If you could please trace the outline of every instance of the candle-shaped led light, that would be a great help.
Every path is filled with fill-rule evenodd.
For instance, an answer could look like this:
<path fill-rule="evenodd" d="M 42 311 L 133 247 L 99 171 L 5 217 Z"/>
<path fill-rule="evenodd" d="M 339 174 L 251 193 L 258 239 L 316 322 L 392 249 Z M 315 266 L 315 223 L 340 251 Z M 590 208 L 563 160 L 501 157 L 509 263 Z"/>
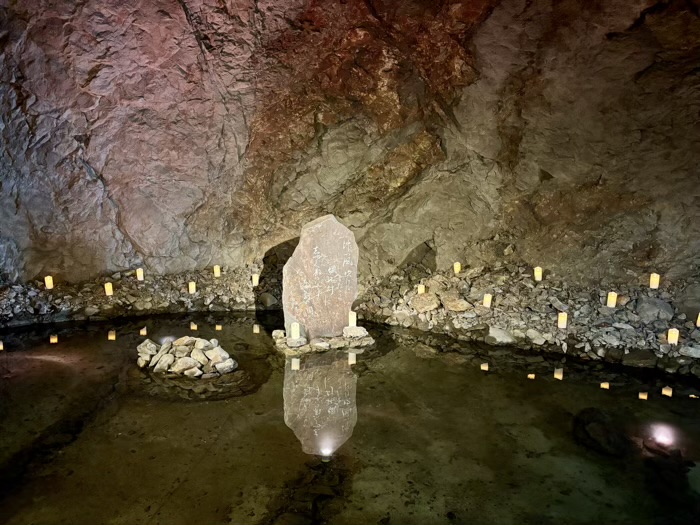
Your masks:
<path fill-rule="evenodd" d="M 106 296 L 113 296 L 113 286 L 111 282 L 107 282 L 104 284 L 104 288 Z"/>
<path fill-rule="evenodd" d="M 673 391 L 672 387 L 667 386 L 662 389 L 662 394 L 663 396 L 672 397 Z"/>
<path fill-rule="evenodd" d="M 115 330 L 112 330 L 108 331 L 108 340 L 113 341 L 117 340 L 116 339 L 116 332 Z"/>
<path fill-rule="evenodd" d="M 298 322 L 295 322 L 291 323 L 291 338 L 294 339 L 298 339 L 300 336 L 300 326 Z"/>
<path fill-rule="evenodd" d="M 560 312 L 559 314 L 558 312 L 557 324 L 558 328 L 563 329 L 567 327 L 568 318 L 568 314 L 565 312 Z"/>
<path fill-rule="evenodd" d="M 459 274 L 461 271 L 461 263 L 459 262 L 455 262 L 453 265 L 453 269 L 455 274 Z"/>
<path fill-rule="evenodd" d="M 252 276 L 252 284 L 255 288 L 256 287 L 259 285 L 260 274 L 257 273 L 253 273 Z"/>
<path fill-rule="evenodd" d="M 142 327 L 139 332 L 139 335 L 142 336 L 147 336 L 148 330 L 147 332 L 147 327 Z"/>
<path fill-rule="evenodd" d="M 196 323 L 194 322 L 190 322 L 190 330 L 195 331 L 199 330 L 198 329 L 198 327 Z"/>
<path fill-rule="evenodd" d="M 694 394 L 690 394 L 689 397 L 693 399 L 698 399 L 698 396 Z"/>
<path fill-rule="evenodd" d="M 558 368 L 554 370 L 554 378 L 558 380 L 563 380 L 564 371 L 563 368 Z"/>
<path fill-rule="evenodd" d="M 648 393 L 646 392 L 639 392 L 638 397 L 641 400 L 647 400 L 648 398 Z"/>
<path fill-rule="evenodd" d="M 492 294 L 484 294 L 482 305 L 487 308 L 490 308 L 491 306 L 493 297 Z"/>
<path fill-rule="evenodd" d="M 419 284 L 417 287 L 417 293 L 420 294 L 424 294 L 426 290 L 426 288 L 424 284 Z"/>
<path fill-rule="evenodd" d="M 216 265 L 213 267 L 213 271 L 214 277 L 218 277 L 217 278 L 221 276 L 221 270 L 220 265 Z"/>
<path fill-rule="evenodd" d="M 50 276 L 45 276 L 44 280 L 46 289 L 53 289 L 54 285 L 52 276 L 48 275 Z"/>
<path fill-rule="evenodd" d="M 4 349 L 4 344 L 1 340 L 0 342 L 0 351 L 3 351 Z"/>
<path fill-rule="evenodd" d="M 217 331 L 221 331 L 223 327 L 221 326 L 223 325 L 218 324 L 215 326 L 215 330 Z"/>
<path fill-rule="evenodd" d="M 353 327 L 357 326 L 357 314 L 356 312 L 351 310 L 350 312 L 349 310 L 348 321 L 348 325 L 349 327 Z"/>
<path fill-rule="evenodd" d="M 614 308 L 616 307 L 617 299 L 617 293 L 615 292 L 609 292 L 607 296 L 607 301 L 606 306 L 610 308 Z"/>
<path fill-rule="evenodd" d="M 652 273 L 650 276 L 650 283 L 649 285 L 651 289 L 657 289 L 659 288 L 660 280 L 660 275 L 656 273 Z"/>
<path fill-rule="evenodd" d="M 260 325 L 256 324 L 254 324 L 253 327 L 253 333 L 255 334 L 259 334 L 260 332 Z"/>
<path fill-rule="evenodd" d="M 196 292 L 196 282 L 192 281 L 191 280 L 188 284 L 188 290 L 189 294 L 195 294 Z"/>
<path fill-rule="evenodd" d="M 144 272 L 143 268 L 137 268 L 136 271 L 136 277 L 138 281 L 143 281 L 144 279 Z"/>
<path fill-rule="evenodd" d="M 696 327 L 700 327 L 700 314 L 699 312 L 696 320 Z"/>
<path fill-rule="evenodd" d="M 353 352 L 349 352 L 348 355 L 348 364 L 351 365 L 357 364 L 356 363 L 356 356 L 357 354 Z"/>
<path fill-rule="evenodd" d="M 679 336 L 679 330 L 675 328 L 672 328 L 668 330 L 667 338 L 668 344 L 672 345 L 676 345 L 678 344 Z"/>
<path fill-rule="evenodd" d="M 528 379 L 534 380 L 536 376 L 535 375 L 534 373 L 529 373 L 527 376 Z"/>
<path fill-rule="evenodd" d="M 538 266 L 534 268 L 534 280 L 538 282 L 541 281 L 542 281 L 543 272 L 542 268 Z"/>
<path fill-rule="evenodd" d="M 486 363 L 481 363 L 480 368 L 480 370 L 484 371 L 488 371 L 489 369 L 489 364 L 485 362 Z"/>
<path fill-rule="evenodd" d="M 292 358 L 291 363 L 291 369 L 294 370 L 299 370 L 300 368 L 300 359 L 298 358 Z"/>
<path fill-rule="evenodd" d="M 56 335 L 50 335 L 50 342 L 51 344 L 55 344 L 58 343 L 58 336 Z"/>
<path fill-rule="evenodd" d="M 608 389 L 609 391 L 610 386 L 609 382 L 601 382 L 600 384 L 600 388 L 603 389 Z"/>

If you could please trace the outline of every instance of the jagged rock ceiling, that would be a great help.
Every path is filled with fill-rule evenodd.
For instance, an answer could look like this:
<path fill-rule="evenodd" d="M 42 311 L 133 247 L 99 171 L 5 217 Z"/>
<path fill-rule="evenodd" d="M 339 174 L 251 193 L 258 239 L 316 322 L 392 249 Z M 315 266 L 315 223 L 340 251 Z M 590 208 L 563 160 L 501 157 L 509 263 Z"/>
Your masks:
<path fill-rule="evenodd" d="M 239 265 L 261 259 L 267 249 L 296 236 L 303 222 L 332 212 L 357 233 L 363 274 L 383 275 L 418 250 L 433 250 L 439 266 L 516 259 L 545 266 L 574 279 L 629 279 L 652 268 L 675 277 L 696 272 L 700 257 L 700 2 L 689 1 L 394 0 L 390 1 L 118 0 L 70 2 L 0 0 L 0 258 L 6 278 L 25 279 L 48 273 L 73 281 L 139 264 L 157 272 L 176 272 L 212 264 Z"/>

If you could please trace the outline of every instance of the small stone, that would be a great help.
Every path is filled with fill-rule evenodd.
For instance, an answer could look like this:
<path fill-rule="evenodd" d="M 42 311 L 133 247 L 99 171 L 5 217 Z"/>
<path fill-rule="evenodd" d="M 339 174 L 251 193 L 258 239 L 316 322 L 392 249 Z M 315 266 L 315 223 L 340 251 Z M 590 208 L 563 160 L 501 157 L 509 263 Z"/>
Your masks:
<path fill-rule="evenodd" d="M 672 319 L 674 311 L 670 304 L 660 299 L 646 297 L 642 297 L 637 301 L 636 312 L 639 316 L 641 321 L 646 324 L 649 324 L 657 320 L 667 321 Z"/>
<path fill-rule="evenodd" d="M 493 345 L 502 345 L 515 343 L 515 339 L 511 333 L 506 330 L 492 326 L 489 326 L 489 332 L 485 339 L 485 343 Z"/>
<path fill-rule="evenodd" d="M 154 372 L 161 373 L 167 372 L 168 369 L 172 364 L 175 360 L 175 356 L 166 352 L 159 360 L 157 364 L 156 364 L 154 368 Z"/>
<path fill-rule="evenodd" d="M 343 338 L 359 338 L 368 336 L 368 332 L 364 327 L 356 326 L 347 326 L 343 328 Z"/>
<path fill-rule="evenodd" d="M 213 365 L 217 364 L 229 359 L 229 354 L 222 349 L 222 348 L 218 346 L 210 350 L 204 352 L 205 356 L 211 361 Z"/>
<path fill-rule="evenodd" d="M 538 345 L 543 345 L 546 341 L 542 334 L 540 333 L 536 330 L 532 329 L 528 329 L 526 333 L 527 338 L 531 340 L 533 344 Z"/>
<path fill-rule="evenodd" d="M 196 339 L 195 343 L 194 344 L 194 348 L 197 349 L 202 350 L 211 348 L 217 345 L 212 345 L 208 340 L 204 339 Z"/>
<path fill-rule="evenodd" d="M 170 370 L 175 373 L 182 373 L 187 370 L 193 368 L 198 367 L 199 363 L 194 359 L 190 357 L 181 357 L 173 364 Z"/>
<path fill-rule="evenodd" d="M 195 347 L 196 348 L 192 350 L 191 355 L 192 358 L 202 365 L 206 365 L 209 361 L 204 352 L 200 349 Z"/>
<path fill-rule="evenodd" d="M 653 368 L 656 366 L 657 358 L 651 351 L 642 349 L 637 349 L 631 351 L 623 356 L 622 361 L 623 365 L 644 368 Z"/>
<path fill-rule="evenodd" d="M 140 354 L 151 355 L 155 355 L 158 353 L 159 347 L 156 343 L 149 339 L 147 339 L 137 346 L 137 352 Z"/>
<path fill-rule="evenodd" d="M 84 315 L 89 316 L 95 315 L 99 312 L 99 308 L 98 308 L 94 306 L 89 306 L 84 309 Z"/>
<path fill-rule="evenodd" d="M 283 339 L 285 336 L 285 332 L 286 331 L 277 329 L 278 330 L 273 330 L 272 334 L 272 338 L 276 340 L 279 339 Z"/>
<path fill-rule="evenodd" d="M 569 310 L 569 306 L 560 301 L 557 297 L 552 297 L 551 296 L 550 301 L 553 307 L 557 310 L 561 312 L 564 312 Z"/>
<path fill-rule="evenodd" d="M 137 365 L 139 368 L 143 368 L 150 363 L 150 356 L 140 356 L 137 360 Z"/>
<path fill-rule="evenodd" d="M 184 375 L 188 376 L 189 377 L 195 378 L 203 375 L 203 373 L 200 369 L 196 368 L 191 368 L 184 371 Z"/>
<path fill-rule="evenodd" d="M 463 312 L 469 309 L 472 305 L 460 296 L 460 294 L 456 291 L 452 290 L 440 294 L 440 299 L 442 303 L 446 310 L 456 312 Z"/>
<path fill-rule="evenodd" d="M 700 346 L 686 345 L 688 346 L 682 346 L 679 350 L 679 354 L 683 356 L 691 357 L 700 359 Z"/>
<path fill-rule="evenodd" d="M 170 354 L 171 353 L 175 355 L 175 357 L 180 358 L 190 355 L 191 349 L 190 347 L 186 346 L 174 346 L 171 350 Z"/>
<path fill-rule="evenodd" d="M 307 344 L 307 339 L 303 337 L 300 337 L 296 338 L 288 338 L 286 339 L 286 343 L 289 348 L 295 348 L 303 346 Z"/>
<path fill-rule="evenodd" d="M 224 361 L 216 364 L 215 363 L 215 367 L 218 372 L 223 375 L 224 374 L 229 373 L 236 369 L 238 365 L 232 358 L 229 358 Z"/>
<path fill-rule="evenodd" d="M 184 336 L 172 342 L 173 346 L 183 346 L 195 344 L 196 338 L 189 336 Z"/>
<path fill-rule="evenodd" d="M 413 309 L 420 313 L 436 310 L 440 305 L 440 301 L 435 293 L 426 293 L 422 294 L 416 295 L 411 299 L 411 305 Z"/>
<path fill-rule="evenodd" d="M 330 349 L 330 343 L 321 339 L 315 339 L 310 342 L 310 344 L 313 348 L 320 349 Z"/>
<path fill-rule="evenodd" d="M 217 372 L 210 372 L 209 373 L 205 373 L 199 377 L 201 378 L 199 379 L 209 379 L 216 378 L 220 376 Z"/>

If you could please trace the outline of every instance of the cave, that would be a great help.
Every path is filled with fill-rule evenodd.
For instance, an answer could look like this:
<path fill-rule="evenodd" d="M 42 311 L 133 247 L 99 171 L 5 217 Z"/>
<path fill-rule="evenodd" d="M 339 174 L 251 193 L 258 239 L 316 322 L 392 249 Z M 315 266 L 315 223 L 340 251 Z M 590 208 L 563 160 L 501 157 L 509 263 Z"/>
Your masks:
<path fill-rule="evenodd" d="M 9 525 L 132 523 L 271 525 L 620 523 L 682 525 L 700 522 L 700 140 L 700 0 L 80 0 L 9 0 L 0 2 L 0 514 Z"/>

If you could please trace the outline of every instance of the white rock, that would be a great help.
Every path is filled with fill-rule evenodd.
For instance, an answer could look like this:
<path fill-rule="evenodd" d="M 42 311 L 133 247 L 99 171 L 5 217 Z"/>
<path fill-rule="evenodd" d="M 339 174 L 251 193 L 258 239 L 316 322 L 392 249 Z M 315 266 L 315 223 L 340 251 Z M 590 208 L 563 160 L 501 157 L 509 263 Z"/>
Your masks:
<path fill-rule="evenodd" d="M 194 347 L 196 348 L 192 350 L 191 357 L 197 361 L 202 365 L 206 365 L 209 361 L 202 350 L 198 348 Z"/>
<path fill-rule="evenodd" d="M 157 363 L 154 368 L 154 372 L 163 373 L 167 371 L 170 366 L 175 360 L 175 356 L 168 353 L 164 353 Z"/>
<path fill-rule="evenodd" d="M 194 344 L 194 348 L 197 349 L 202 350 L 212 348 L 219 345 L 212 345 L 208 340 L 204 339 L 196 339 L 196 340 Z"/>
<path fill-rule="evenodd" d="M 140 356 L 137 360 L 137 364 L 140 368 L 144 368 L 150 361 L 150 356 Z"/>
<path fill-rule="evenodd" d="M 149 367 L 155 367 L 158 362 L 162 356 L 168 352 L 172 346 L 170 342 L 168 342 L 161 346 L 161 347 L 157 354 L 151 359 Z"/>
<path fill-rule="evenodd" d="M 687 346 L 682 346 L 679 350 L 679 354 L 684 356 L 696 358 L 700 359 L 700 346 L 695 346 L 689 345 Z"/>
<path fill-rule="evenodd" d="M 492 345 L 509 344 L 515 343 L 515 339 L 511 333 L 506 330 L 492 326 L 489 326 L 489 333 L 485 338 L 485 342 Z"/>
<path fill-rule="evenodd" d="M 237 362 L 232 359 L 233 358 L 229 358 L 224 361 L 216 364 L 215 365 L 216 370 L 221 374 L 225 374 L 231 372 L 237 368 Z"/>
<path fill-rule="evenodd" d="M 221 363 L 229 358 L 229 354 L 222 349 L 222 348 L 218 346 L 210 350 L 204 352 L 205 356 L 214 364 Z"/>
<path fill-rule="evenodd" d="M 173 346 L 182 346 L 194 344 L 196 342 L 196 338 L 189 336 L 184 336 L 172 342 Z"/>
<path fill-rule="evenodd" d="M 283 330 L 278 330 L 280 329 L 276 330 L 273 330 L 272 334 L 272 338 L 276 340 L 279 339 L 283 339 L 285 336 L 285 331 Z"/>
<path fill-rule="evenodd" d="M 194 359 L 190 357 L 182 357 L 177 360 L 169 370 L 175 373 L 182 373 L 187 370 L 198 367 L 199 363 Z"/>
<path fill-rule="evenodd" d="M 159 352 L 159 347 L 156 343 L 149 339 L 147 339 L 137 346 L 137 350 L 139 354 L 151 355 L 155 355 Z"/>
<path fill-rule="evenodd" d="M 303 346 L 307 344 L 307 339 L 303 337 L 298 337 L 300 338 L 288 338 L 286 339 L 286 343 L 289 348 L 295 348 Z"/>
<path fill-rule="evenodd" d="M 191 368 L 184 371 L 184 375 L 194 378 L 201 376 L 203 374 L 201 370 L 197 368 Z"/>
<path fill-rule="evenodd" d="M 528 329 L 526 333 L 526 336 L 531 340 L 533 344 L 538 345 L 543 345 L 546 341 L 542 334 L 537 331 L 533 329 Z"/>
<path fill-rule="evenodd" d="M 368 334 L 367 330 L 363 327 L 357 326 L 347 326 L 343 328 L 343 337 L 348 338 L 357 338 L 366 337 Z"/>
<path fill-rule="evenodd" d="M 212 348 L 215 347 L 219 346 L 219 342 L 217 339 L 213 338 L 209 341 L 209 342 Z"/>

